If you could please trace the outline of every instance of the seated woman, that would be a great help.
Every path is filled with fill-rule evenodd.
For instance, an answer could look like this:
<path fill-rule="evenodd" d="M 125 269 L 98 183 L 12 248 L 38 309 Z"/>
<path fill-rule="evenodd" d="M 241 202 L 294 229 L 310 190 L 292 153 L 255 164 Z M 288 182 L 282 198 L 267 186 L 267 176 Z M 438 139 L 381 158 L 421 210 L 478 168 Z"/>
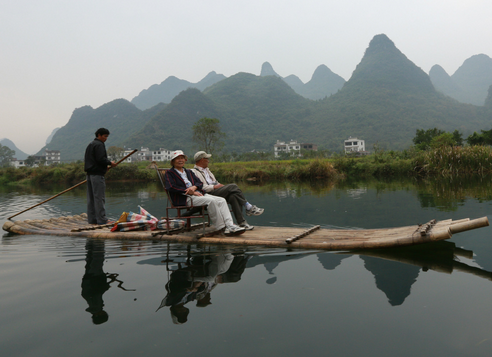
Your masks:
<path fill-rule="evenodd" d="M 171 157 L 171 162 L 172 168 L 166 171 L 164 179 L 166 188 L 172 201 L 175 206 L 192 206 L 208 205 L 208 212 L 213 225 L 218 230 L 225 228 L 224 234 L 228 235 L 244 233 L 245 229 L 234 224 L 226 201 L 223 197 L 213 196 L 205 193 L 202 188 L 203 184 L 190 169 L 183 168 L 187 160 L 187 156 L 180 150 L 175 150 Z"/>

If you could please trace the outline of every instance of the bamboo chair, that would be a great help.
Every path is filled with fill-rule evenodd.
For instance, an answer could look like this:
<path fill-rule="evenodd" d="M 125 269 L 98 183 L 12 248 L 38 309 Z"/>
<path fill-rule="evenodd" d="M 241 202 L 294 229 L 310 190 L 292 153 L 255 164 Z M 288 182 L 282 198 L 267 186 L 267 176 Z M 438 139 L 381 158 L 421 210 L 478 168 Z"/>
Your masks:
<path fill-rule="evenodd" d="M 202 218 L 203 235 L 205 232 L 205 227 L 210 225 L 210 218 L 208 212 L 206 211 L 207 205 L 194 206 L 192 197 L 190 197 L 191 202 L 191 206 L 175 206 L 172 201 L 168 192 L 165 187 L 164 178 L 165 173 L 167 169 L 156 168 L 155 168 L 160 181 L 166 193 L 167 197 L 166 215 L 165 217 L 167 221 L 166 228 L 166 233 L 169 234 L 170 232 L 170 228 L 169 221 L 175 219 L 179 219 L 186 220 L 186 225 L 185 230 L 190 232 L 193 228 L 191 224 L 191 219 Z M 176 210 L 176 215 L 170 215 L 170 210 Z M 186 211 L 183 214 L 182 211 Z"/>

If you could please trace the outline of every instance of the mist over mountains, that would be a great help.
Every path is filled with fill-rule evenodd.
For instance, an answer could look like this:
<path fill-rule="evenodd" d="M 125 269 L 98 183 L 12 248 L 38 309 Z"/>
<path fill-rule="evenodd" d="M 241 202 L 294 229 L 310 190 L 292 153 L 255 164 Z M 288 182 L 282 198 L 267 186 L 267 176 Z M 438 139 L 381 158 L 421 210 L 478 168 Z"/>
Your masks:
<path fill-rule="evenodd" d="M 196 84 L 170 77 L 160 84 L 143 91 L 130 102 L 124 99 L 117 99 L 96 109 L 86 106 L 75 110 L 67 124 L 56 132 L 48 147 L 62 151 L 62 160 L 81 159 L 86 146 L 93 138 L 95 129 L 105 126 L 112 132 L 106 146 L 182 149 L 191 154 L 194 149 L 192 141 L 192 125 L 203 116 L 219 118 L 222 130 L 227 134 L 225 149 L 229 152 L 258 150 L 271 151 L 277 139 L 284 140 L 295 139 L 316 144 L 321 148 L 340 151 L 344 140 L 351 136 L 366 140 L 366 146 L 370 151 L 373 144 L 390 149 L 401 149 L 409 147 L 417 129 L 437 127 L 448 131 L 461 130 L 465 137 L 475 131 L 490 128 L 492 116 L 492 99 L 489 95 L 485 105 L 480 106 L 461 103 L 443 90 L 444 83 L 457 92 L 469 92 L 477 81 L 460 79 L 475 71 L 468 70 L 468 62 L 459 75 L 447 78 L 444 71 L 435 66 L 431 77 L 408 59 L 387 36 L 382 34 L 372 39 L 362 59 L 347 82 L 323 65 L 317 68 L 310 81 L 305 84 L 293 74 L 282 79 L 268 62 L 263 64 L 260 76 L 241 72 L 229 77 L 211 72 L 201 81 Z"/>
<path fill-rule="evenodd" d="M 429 75 L 436 89 L 441 92 L 463 103 L 467 103 L 482 106 L 487 98 L 488 90 L 492 82 L 492 59 L 488 56 L 484 54 L 478 54 L 467 59 L 456 71 L 453 75 L 449 76 L 445 70 L 440 65 L 434 65 L 430 70 Z"/>

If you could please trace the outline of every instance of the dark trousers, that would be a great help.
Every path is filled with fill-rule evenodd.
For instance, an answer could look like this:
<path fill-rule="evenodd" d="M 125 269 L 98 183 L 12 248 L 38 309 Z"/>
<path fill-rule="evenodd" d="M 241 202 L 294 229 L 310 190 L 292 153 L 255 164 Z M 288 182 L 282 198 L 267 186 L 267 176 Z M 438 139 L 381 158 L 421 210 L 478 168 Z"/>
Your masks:
<path fill-rule="evenodd" d="M 88 223 L 91 224 L 100 224 L 98 225 L 106 224 L 108 219 L 107 219 L 105 211 L 105 180 L 104 176 L 100 175 L 87 175 L 87 207 Z"/>
<path fill-rule="evenodd" d="M 245 221 L 242 212 L 243 207 L 247 201 L 244 196 L 240 188 L 235 184 L 228 184 L 218 189 L 216 189 L 209 194 L 216 196 L 222 197 L 226 199 L 227 203 L 231 205 L 232 211 L 238 225 Z"/>

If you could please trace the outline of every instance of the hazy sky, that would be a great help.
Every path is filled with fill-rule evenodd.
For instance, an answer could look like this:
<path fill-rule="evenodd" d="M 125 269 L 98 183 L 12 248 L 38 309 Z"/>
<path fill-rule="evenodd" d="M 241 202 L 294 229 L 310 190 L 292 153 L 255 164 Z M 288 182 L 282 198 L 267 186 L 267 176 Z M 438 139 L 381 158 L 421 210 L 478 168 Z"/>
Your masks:
<path fill-rule="evenodd" d="M 32 154 L 40 149 L 53 129 L 67 123 L 74 109 L 87 105 L 95 108 L 116 98 L 131 99 L 153 84 L 160 83 L 171 75 L 196 83 L 211 71 L 230 76 L 242 71 L 259 75 L 262 63 L 268 61 L 280 76 L 296 75 L 304 82 L 309 81 L 316 67 L 323 64 L 347 80 L 361 59 L 372 37 L 382 33 L 386 34 L 407 57 L 427 73 L 434 64 L 440 64 L 451 76 L 468 57 L 482 53 L 492 56 L 492 0 L 305 0 L 300 1 L 278 0 L 140 0 L 136 1 L 116 0 L 0 0 L 0 138 L 9 138 L 23 151 Z"/>

